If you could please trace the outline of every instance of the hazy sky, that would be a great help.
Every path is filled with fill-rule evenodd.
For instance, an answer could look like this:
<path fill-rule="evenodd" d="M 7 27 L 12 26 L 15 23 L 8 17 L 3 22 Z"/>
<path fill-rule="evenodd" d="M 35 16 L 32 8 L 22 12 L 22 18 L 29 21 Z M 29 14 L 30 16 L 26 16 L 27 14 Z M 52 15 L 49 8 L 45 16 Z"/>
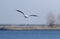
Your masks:
<path fill-rule="evenodd" d="M 48 12 L 51 11 L 53 12 L 55 16 L 58 15 L 59 11 L 60 13 L 60 0 L 0 0 L 0 24 L 25 24 L 23 23 L 32 24 L 46 24 L 46 20 Z M 16 9 L 18 9 L 24 12 L 25 14 L 30 15 L 31 14 L 35 14 L 39 16 L 40 17 L 30 17 L 27 19 L 25 19 L 23 15 L 17 12 L 16 13 Z"/>

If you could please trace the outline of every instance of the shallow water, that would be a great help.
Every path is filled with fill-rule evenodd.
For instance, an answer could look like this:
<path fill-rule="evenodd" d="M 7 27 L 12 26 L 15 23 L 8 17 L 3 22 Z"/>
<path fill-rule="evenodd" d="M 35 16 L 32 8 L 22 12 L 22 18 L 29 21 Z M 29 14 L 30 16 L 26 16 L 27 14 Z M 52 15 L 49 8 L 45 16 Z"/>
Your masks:
<path fill-rule="evenodd" d="M 19 31 L 12 31 L 8 30 L 10 31 L 6 30 L 0 30 L 0 39 L 60 39 L 60 30 L 54 30 L 56 31 L 52 30 L 31 30 L 27 31 L 29 30 Z"/>

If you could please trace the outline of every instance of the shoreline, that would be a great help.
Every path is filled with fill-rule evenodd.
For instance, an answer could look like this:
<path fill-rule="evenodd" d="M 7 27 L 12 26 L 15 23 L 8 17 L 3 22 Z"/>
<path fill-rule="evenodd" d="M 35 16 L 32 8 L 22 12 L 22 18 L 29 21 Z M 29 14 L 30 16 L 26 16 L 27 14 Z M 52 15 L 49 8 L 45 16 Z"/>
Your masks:
<path fill-rule="evenodd" d="M 53 27 L 47 26 L 0 26 L 0 30 L 60 30 L 60 26 L 51 26 Z"/>

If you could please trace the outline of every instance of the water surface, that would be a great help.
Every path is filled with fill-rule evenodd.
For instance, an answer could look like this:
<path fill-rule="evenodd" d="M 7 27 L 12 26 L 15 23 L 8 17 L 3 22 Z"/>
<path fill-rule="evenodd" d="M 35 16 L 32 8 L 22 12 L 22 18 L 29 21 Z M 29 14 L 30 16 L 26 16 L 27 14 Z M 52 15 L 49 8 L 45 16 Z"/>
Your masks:
<path fill-rule="evenodd" d="M 60 30 L 54 30 L 56 31 L 52 30 L 35 30 L 33 31 L 34 30 L 30 30 L 28 31 L 29 30 L 19 31 L 12 31 L 8 30 L 10 31 L 6 30 L 0 30 L 0 39 L 60 39 Z"/>

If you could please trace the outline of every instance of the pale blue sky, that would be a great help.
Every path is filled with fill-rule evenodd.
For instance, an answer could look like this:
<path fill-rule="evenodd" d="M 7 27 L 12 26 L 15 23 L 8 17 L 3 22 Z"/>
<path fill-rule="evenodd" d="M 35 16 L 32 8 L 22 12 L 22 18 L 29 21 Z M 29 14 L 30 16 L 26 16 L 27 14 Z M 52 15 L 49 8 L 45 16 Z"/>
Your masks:
<path fill-rule="evenodd" d="M 54 16 L 58 15 L 58 14 L 60 11 L 60 0 L 0 0 L 0 24 L 22 24 L 26 23 L 31 24 L 46 24 L 46 17 L 49 11 L 51 11 L 56 15 Z M 26 14 L 28 15 L 33 14 L 35 14 L 39 16 L 40 17 L 30 17 L 27 19 L 24 18 L 23 15 L 17 12 L 16 13 L 16 9 L 18 9 L 22 11 Z"/>

